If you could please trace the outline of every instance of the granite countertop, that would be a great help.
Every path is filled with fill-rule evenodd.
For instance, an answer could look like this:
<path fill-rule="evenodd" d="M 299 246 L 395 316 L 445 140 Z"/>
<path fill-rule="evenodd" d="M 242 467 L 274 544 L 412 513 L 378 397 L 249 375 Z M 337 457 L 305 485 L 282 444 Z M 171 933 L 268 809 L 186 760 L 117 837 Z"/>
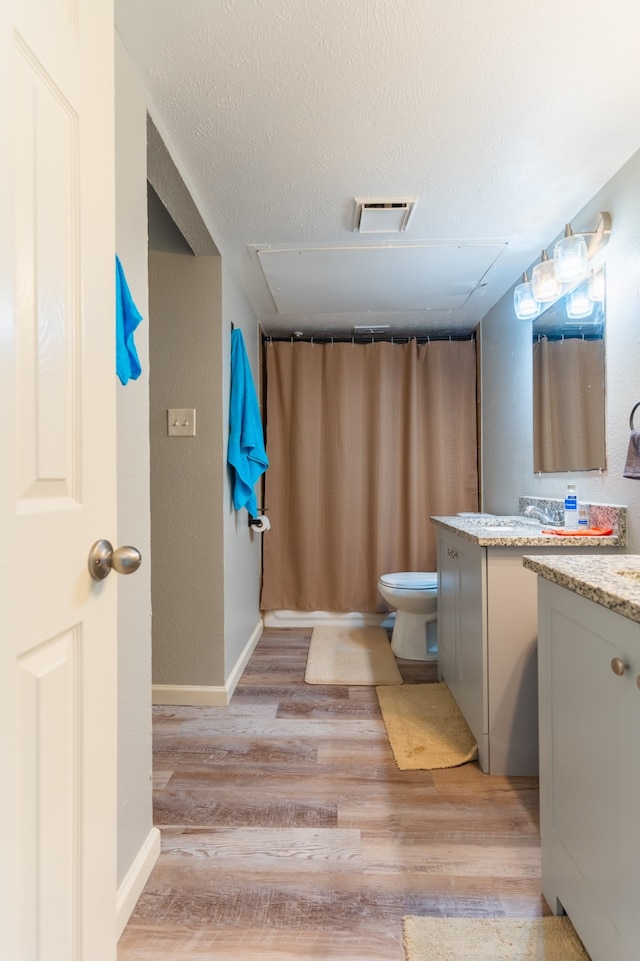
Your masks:
<path fill-rule="evenodd" d="M 514 515 L 507 517 L 486 517 L 434 516 L 430 518 L 432 522 L 463 537 L 467 540 L 481 546 L 504 547 L 525 547 L 529 546 L 568 547 L 578 551 L 584 548 L 624 546 L 625 541 L 616 533 L 606 536 L 586 536 L 543 534 L 542 530 L 556 525 L 543 524 L 528 518 Z"/>
<path fill-rule="evenodd" d="M 621 554 L 617 555 L 600 555 L 578 556 L 566 554 L 562 555 L 523 556 L 524 567 L 549 580 L 632 620 L 640 623 L 640 555 Z"/>

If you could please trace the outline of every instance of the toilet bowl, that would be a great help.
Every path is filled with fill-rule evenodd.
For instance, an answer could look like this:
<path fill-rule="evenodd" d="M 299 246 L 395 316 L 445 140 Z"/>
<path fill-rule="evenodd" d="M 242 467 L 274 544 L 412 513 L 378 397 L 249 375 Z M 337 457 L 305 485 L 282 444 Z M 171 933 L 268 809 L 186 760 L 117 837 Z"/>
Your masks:
<path fill-rule="evenodd" d="M 432 572 L 399 572 L 380 575 L 377 589 L 390 606 L 396 609 L 395 625 L 393 629 L 391 647 L 394 654 L 398 657 L 414 660 L 435 660 L 437 656 L 436 620 L 437 616 L 437 574 Z"/>

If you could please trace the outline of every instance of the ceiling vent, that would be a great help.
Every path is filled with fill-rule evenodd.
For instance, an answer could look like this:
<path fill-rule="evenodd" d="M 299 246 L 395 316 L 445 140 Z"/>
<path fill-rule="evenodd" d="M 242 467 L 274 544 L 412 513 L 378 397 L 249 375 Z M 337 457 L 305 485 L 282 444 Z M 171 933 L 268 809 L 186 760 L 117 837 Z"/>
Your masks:
<path fill-rule="evenodd" d="M 361 233 L 397 233 L 406 229 L 418 198 L 414 197 L 408 198 L 355 198 L 356 209 L 355 230 Z"/>

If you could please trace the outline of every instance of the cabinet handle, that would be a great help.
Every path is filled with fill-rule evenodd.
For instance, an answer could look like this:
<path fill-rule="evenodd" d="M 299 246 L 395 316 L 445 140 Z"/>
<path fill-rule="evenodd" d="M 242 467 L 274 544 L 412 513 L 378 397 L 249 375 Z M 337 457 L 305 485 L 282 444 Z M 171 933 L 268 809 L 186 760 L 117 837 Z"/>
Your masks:
<path fill-rule="evenodd" d="M 625 672 L 629 667 L 629 665 L 623 662 L 621 658 L 617 657 L 612 659 L 611 663 L 611 667 L 614 673 L 618 676 L 623 676 Z"/>
<path fill-rule="evenodd" d="M 636 682 L 639 689 L 640 687 L 640 676 L 639 674 L 636 680 Z"/>
<path fill-rule="evenodd" d="M 458 555 L 456 551 L 451 548 L 449 548 L 447 552 L 450 557 L 455 559 Z"/>

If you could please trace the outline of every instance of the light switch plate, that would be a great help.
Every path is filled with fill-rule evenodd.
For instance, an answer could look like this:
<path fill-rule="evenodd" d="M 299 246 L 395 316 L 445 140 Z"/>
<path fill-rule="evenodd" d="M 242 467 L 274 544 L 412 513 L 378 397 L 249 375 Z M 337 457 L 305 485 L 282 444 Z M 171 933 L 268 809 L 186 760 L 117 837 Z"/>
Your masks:
<path fill-rule="evenodd" d="M 168 409 L 167 414 L 167 432 L 169 436 L 195 436 L 196 430 L 196 409 Z"/>

